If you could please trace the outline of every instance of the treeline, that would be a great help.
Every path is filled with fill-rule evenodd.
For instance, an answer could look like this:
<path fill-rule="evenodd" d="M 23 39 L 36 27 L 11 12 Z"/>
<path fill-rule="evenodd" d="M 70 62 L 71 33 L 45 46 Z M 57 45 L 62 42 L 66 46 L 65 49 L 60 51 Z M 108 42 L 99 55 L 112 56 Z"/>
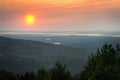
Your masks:
<path fill-rule="evenodd" d="M 107 44 L 107 43 L 99 50 L 98 48 L 98 51 L 90 56 L 89 57 L 88 62 L 85 66 L 84 70 L 82 72 L 75 75 L 71 74 L 70 72 L 65 65 L 62 65 L 59 61 L 55 63 L 55 65 L 52 69 L 48 70 L 47 70 L 43 67 L 35 73 L 33 72 L 28 72 L 22 75 L 14 74 L 11 72 L 4 71 L 0 71 L 0 80 L 120 80 L 120 47 L 117 43 L 116 47 L 114 47 L 110 44 Z"/>

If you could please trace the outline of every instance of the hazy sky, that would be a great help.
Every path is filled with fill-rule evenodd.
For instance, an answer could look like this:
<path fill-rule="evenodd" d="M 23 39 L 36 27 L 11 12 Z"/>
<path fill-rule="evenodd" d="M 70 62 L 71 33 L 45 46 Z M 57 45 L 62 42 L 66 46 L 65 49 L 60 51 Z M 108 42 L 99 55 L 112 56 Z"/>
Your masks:
<path fill-rule="evenodd" d="M 0 30 L 26 30 L 30 31 L 31 30 L 50 31 L 73 31 L 99 30 L 111 31 L 112 30 L 120 30 L 120 0 L 0 0 Z M 25 17 L 27 14 L 31 14 L 35 16 L 35 23 L 32 25 L 28 25 L 25 21 Z"/>

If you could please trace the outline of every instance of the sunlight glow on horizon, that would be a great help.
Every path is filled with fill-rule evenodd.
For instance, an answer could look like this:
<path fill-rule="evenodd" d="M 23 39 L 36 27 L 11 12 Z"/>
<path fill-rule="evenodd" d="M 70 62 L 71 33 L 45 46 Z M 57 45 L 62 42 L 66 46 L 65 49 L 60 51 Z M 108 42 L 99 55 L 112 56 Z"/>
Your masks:
<path fill-rule="evenodd" d="M 79 30 L 83 30 L 81 31 L 88 30 L 116 30 L 120 29 L 120 22 L 119 24 L 120 18 L 120 0 L 0 0 L 0 29 L 3 30 L 34 30 L 53 31 L 63 31 L 63 30 L 68 31 L 75 30 L 73 31 Z M 32 16 L 27 16 L 30 15 Z"/>

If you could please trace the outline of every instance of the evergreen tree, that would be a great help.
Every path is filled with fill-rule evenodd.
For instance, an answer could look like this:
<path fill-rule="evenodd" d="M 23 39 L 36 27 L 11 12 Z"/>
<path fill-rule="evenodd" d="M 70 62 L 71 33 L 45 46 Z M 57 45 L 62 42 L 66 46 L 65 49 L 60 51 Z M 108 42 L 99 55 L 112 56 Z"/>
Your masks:
<path fill-rule="evenodd" d="M 50 75 L 49 77 L 48 70 L 47 72 L 43 66 L 37 73 L 36 76 L 36 80 L 50 80 Z"/>
<path fill-rule="evenodd" d="M 67 69 L 65 65 L 63 65 L 58 61 L 57 63 L 56 61 L 55 67 L 51 69 L 50 73 L 51 77 L 52 80 L 72 80 L 73 79 L 70 73 Z"/>
<path fill-rule="evenodd" d="M 32 71 L 31 73 L 27 72 L 23 75 L 21 75 L 20 80 L 34 80 L 35 79 L 35 75 Z"/>
<path fill-rule="evenodd" d="M 115 49 L 111 44 L 107 44 L 107 42 L 100 51 L 99 49 L 96 54 L 91 56 L 88 60 L 88 62 L 86 66 L 84 71 L 82 71 L 82 74 L 81 72 L 80 76 L 79 80 L 120 80 L 120 48 L 118 44 Z"/>
<path fill-rule="evenodd" d="M 16 75 L 15 75 L 11 72 L 4 71 L 0 71 L 0 80 L 19 80 Z"/>

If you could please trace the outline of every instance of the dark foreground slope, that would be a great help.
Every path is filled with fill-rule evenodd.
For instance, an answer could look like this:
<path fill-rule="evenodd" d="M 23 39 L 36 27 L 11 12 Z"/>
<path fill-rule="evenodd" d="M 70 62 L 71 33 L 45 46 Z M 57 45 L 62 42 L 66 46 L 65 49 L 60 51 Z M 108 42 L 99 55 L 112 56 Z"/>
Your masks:
<path fill-rule="evenodd" d="M 88 61 L 87 62 L 86 67 L 84 67 L 84 70 L 80 73 L 74 74 L 74 75 L 69 72 L 68 68 L 64 65 L 59 62 L 60 61 L 56 62 L 55 66 L 54 66 L 50 69 L 49 70 L 43 67 L 36 72 L 35 73 L 33 72 L 27 72 L 24 74 L 14 74 L 10 72 L 2 71 L 4 70 L 0 71 L 0 80 L 120 80 L 120 47 L 118 43 L 116 46 L 117 47 L 114 47 L 110 44 L 104 44 L 104 46 L 95 53 L 89 57 Z"/>
<path fill-rule="evenodd" d="M 35 71 L 39 69 L 40 67 L 45 66 L 48 68 L 52 67 L 53 63 L 59 60 L 63 63 L 67 65 L 69 69 L 73 72 L 77 72 L 77 69 L 81 69 L 82 70 L 85 63 L 87 59 L 87 55 L 82 54 L 82 50 L 70 47 L 69 47 L 58 45 L 49 44 L 41 42 L 25 40 L 21 40 L 8 38 L 4 37 L 0 37 L 0 69 L 20 73 L 28 71 Z"/>

